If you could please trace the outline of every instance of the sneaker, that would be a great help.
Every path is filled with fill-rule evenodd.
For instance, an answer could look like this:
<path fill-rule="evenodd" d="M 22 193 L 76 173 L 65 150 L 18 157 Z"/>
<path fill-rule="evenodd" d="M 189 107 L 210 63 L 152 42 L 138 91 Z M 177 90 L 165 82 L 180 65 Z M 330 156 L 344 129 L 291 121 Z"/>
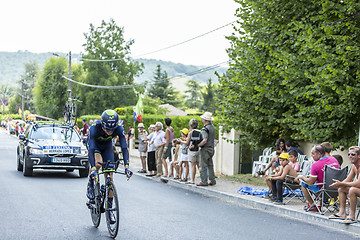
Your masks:
<path fill-rule="evenodd" d="M 94 194 L 94 190 L 93 181 L 89 181 L 87 187 L 87 196 L 89 199 L 90 200 L 94 200 L 95 196 Z"/>
<path fill-rule="evenodd" d="M 279 205 L 283 205 L 283 201 L 279 200 L 276 200 L 274 203 L 274 204 Z"/>
<path fill-rule="evenodd" d="M 111 224 L 117 223 L 116 222 L 116 220 L 115 215 L 113 211 L 110 211 L 109 214 L 109 220 Z"/>
<path fill-rule="evenodd" d="M 273 197 L 269 199 L 271 200 L 269 201 L 276 201 L 278 199 Z"/>

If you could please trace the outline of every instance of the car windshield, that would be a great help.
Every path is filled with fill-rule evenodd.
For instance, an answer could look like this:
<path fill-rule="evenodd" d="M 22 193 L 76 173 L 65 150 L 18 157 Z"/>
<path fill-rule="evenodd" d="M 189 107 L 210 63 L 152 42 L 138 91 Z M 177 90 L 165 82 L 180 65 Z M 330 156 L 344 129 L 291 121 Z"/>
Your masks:
<path fill-rule="evenodd" d="M 72 142 L 80 142 L 81 140 L 78 134 L 73 129 L 58 127 L 46 127 L 42 126 L 44 127 L 34 128 L 33 130 L 30 138 L 35 140 L 46 139 L 63 141 Z"/>

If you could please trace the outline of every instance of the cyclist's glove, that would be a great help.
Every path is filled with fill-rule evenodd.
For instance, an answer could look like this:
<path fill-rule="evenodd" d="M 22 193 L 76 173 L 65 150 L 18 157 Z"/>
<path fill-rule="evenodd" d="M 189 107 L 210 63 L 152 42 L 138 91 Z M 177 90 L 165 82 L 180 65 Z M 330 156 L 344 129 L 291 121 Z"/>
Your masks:
<path fill-rule="evenodd" d="M 93 169 L 90 174 L 89 177 L 90 181 L 91 180 L 98 175 L 98 173 L 96 169 Z"/>
<path fill-rule="evenodd" d="M 133 172 L 127 168 L 125 168 L 125 174 L 131 175 L 130 176 L 130 178 L 133 174 Z"/>

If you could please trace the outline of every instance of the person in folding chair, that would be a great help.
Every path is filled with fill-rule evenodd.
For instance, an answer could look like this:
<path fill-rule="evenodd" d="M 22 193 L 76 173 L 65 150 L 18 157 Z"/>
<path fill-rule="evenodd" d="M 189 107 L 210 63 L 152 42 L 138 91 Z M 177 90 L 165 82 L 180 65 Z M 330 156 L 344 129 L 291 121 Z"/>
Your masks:
<path fill-rule="evenodd" d="M 287 175 L 291 176 L 295 178 L 298 176 L 297 171 L 290 166 L 289 163 L 289 155 L 286 153 L 281 153 L 279 157 L 279 160 L 282 167 L 279 173 L 274 175 L 265 175 L 266 181 L 268 185 L 271 184 L 272 193 L 272 197 L 271 200 L 276 202 L 274 203 L 277 204 L 283 204 L 283 185 L 284 181 L 289 181 L 287 182 L 293 183 L 293 179 L 291 179 L 287 178 Z"/>
<path fill-rule="evenodd" d="M 360 197 L 360 180 L 359 176 L 360 170 L 360 147 L 356 146 L 349 147 L 348 155 L 350 159 L 352 166 L 350 173 L 344 181 L 339 181 L 334 179 L 334 183 L 330 187 L 334 188 L 338 188 L 340 206 L 340 210 L 338 214 L 334 214 L 328 218 L 330 219 L 338 219 L 343 220 L 342 223 L 349 224 L 356 223 L 355 215 L 357 202 L 357 198 Z M 350 210 L 348 218 L 346 215 L 346 205 L 347 195 L 349 195 Z M 357 180 L 355 181 L 352 180 L 356 177 Z"/>
<path fill-rule="evenodd" d="M 314 202 L 310 195 L 308 189 L 314 192 L 318 192 L 322 187 L 321 183 L 323 183 L 324 177 L 324 166 L 327 165 L 339 169 L 339 163 L 335 158 L 331 158 L 327 156 L 324 148 L 320 145 L 317 145 L 311 149 L 311 155 L 315 162 L 312 164 L 309 177 L 302 175 L 298 175 L 297 180 L 302 180 L 301 187 L 302 191 L 308 203 L 304 208 L 305 211 L 318 211 L 320 208 L 320 206 L 316 206 L 313 204 Z"/>

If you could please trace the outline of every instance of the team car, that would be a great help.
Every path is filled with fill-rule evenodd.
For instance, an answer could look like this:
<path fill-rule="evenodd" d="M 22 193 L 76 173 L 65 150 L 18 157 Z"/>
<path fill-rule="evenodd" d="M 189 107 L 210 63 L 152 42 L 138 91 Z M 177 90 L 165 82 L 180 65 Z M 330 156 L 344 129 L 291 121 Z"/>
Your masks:
<path fill-rule="evenodd" d="M 29 124 L 24 134 L 19 135 L 19 144 L 17 148 L 17 170 L 22 171 L 24 176 L 31 176 L 34 169 L 62 169 L 71 172 L 77 169 L 79 172 L 80 177 L 87 177 L 89 173 L 89 169 L 88 152 L 77 131 L 72 127 L 64 124 L 52 122 L 34 122 Z"/>

